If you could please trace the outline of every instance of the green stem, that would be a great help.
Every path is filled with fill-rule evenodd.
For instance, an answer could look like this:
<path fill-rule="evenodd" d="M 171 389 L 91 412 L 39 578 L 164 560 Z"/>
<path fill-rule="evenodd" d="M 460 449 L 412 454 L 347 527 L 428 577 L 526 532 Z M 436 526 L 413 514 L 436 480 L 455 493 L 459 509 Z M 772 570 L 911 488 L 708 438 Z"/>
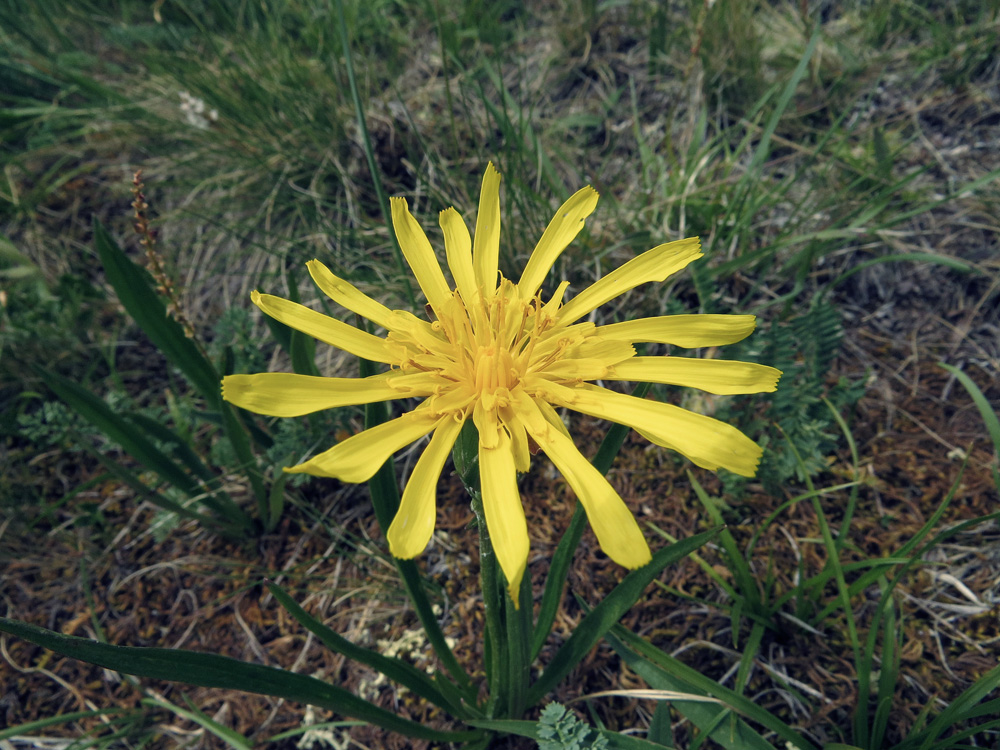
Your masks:
<path fill-rule="evenodd" d="M 488 681 L 489 695 L 486 712 L 487 718 L 507 717 L 507 686 L 509 679 L 507 664 L 507 642 L 502 609 L 503 584 L 498 573 L 496 556 L 491 543 L 480 490 L 469 487 L 472 508 L 477 520 L 480 543 L 480 574 L 485 616 L 485 667 Z"/>

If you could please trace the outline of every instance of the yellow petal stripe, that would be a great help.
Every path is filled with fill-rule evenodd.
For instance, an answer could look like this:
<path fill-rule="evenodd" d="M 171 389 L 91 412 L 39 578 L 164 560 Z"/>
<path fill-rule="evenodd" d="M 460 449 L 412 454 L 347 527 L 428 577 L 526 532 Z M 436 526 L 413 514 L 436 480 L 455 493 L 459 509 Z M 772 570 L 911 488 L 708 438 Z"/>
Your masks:
<path fill-rule="evenodd" d="M 691 387 L 719 395 L 774 392 L 782 372 L 770 366 L 740 361 L 712 360 L 678 357 L 634 357 L 608 368 L 605 379 L 660 383 Z"/>
<path fill-rule="evenodd" d="M 222 385 L 223 398 L 234 405 L 255 413 L 279 417 L 294 417 L 336 407 L 370 403 L 398 398 L 399 391 L 389 386 L 390 373 L 364 378 L 329 378 L 287 373 L 261 373 L 246 375 L 230 375 L 223 378 Z"/>
<path fill-rule="evenodd" d="M 336 478 L 349 483 L 359 483 L 369 480 L 395 452 L 430 432 L 441 419 L 425 410 L 416 409 L 388 422 L 366 430 L 347 439 L 330 449 L 299 465 L 286 469 L 290 473 L 306 473 L 318 476 Z"/>
<path fill-rule="evenodd" d="M 499 197 L 500 175 L 491 162 L 487 167 L 482 183 L 474 238 L 473 255 L 473 265 L 478 286 L 489 296 L 496 290 L 499 254 L 500 226 L 501 222 Z"/>
<path fill-rule="evenodd" d="M 601 305 L 641 284 L 653 281 L 661 282 L 701 256 L 699 238 L 687 238 L 655 247 L 634 258 L 596 282 L 572 299 L 558 311 L 557 318 L 560 323 L 566 324 L 571 323 L 586 315 Z"/>
<path fill-rule="evenodd" d="M 607 480 L 578 450 L 571 439 L 549 425 L 537 410 L 537 418 L 528 418 L 528 431 L 564 477 L 581 502 L 602 549 L 612 560 L 632 570 L 646 564 L 652 560 L 650 550 L 634 517 L 624 502 Z"/>
<path fill-rule="evenodd" d="M 549 271 L 559 256 L 578 234 L 583 229 L 585 218 L 592 213 L 598 203 L 598 192 L 588 185 L 574 194 L 561 206 L 547 227 L 537 244 L 525 267 L 518 285 L 519 297 L 526 300 L 532 298 L 537 292 Z"/>
<path fill-rule="evenodd" d="M 599 327 L 596 332 L 600 337 L 636 343 L 644 342 L 668 344 L 688 348 L 728 345 L 740 341 L 752 333 L 756 324 L 754 315 L 683 314 L 633 320 Z"/>
<path fill-rule="evenodd" d="M 462 427 L 463 422 L 447 418 L 436 428 L 428 445 L 418 460 L 406 484 L 399 509 L 388 530 L 387 537 L 391 554 L 397 558 L 410 559 L 421 553 L 427 546 L 434 529 L 436 518 L 436 499 L 437 483 L 444 465 Z"/>
<path fill-rule="evenodd" d="M 589 385 L 572 388 L 553 383 L 541 383 L 540 388 L 547 400 L 586 414 L 630 426 L 658 445 L 677 451 L 702 468 L 715 470 L 721 467 L 747 477 L 754 476 L 762 452 L 761 448 L 735 428 L 721 421 L 668 404 L 634 397 Z"/>
<path fill-rule="evenodd" d="M 349 353 L 373 361 L 387 363 L 393 362 L 393 358 L 386 346 L 385 340 L 355 328 L 338 320 L 286 299 L 253 291 L 250 298 L 264 313 L 288 326 Z"/>
<path fill-rule="evenodd" d="M 423 230 L 408 209 L 406 199 L 394 196 L 390 201 L 393 227 L 405 258 L 432 308 L 442 311 L 445 303 L 450 296 L 450 290 L 432 247 Z"/>
<path fill-rule="evenodd" d="M 440 213 L 439 222 L 443 232 L 447 261 L 450 271 L 464 302 L 468 305 L 472 303 L 478 294 L 478 285 L 473 267 L 472 252 L 472 241 L 464 221 L 455 208 L 448 208 Z"/>
<path fill-rule="evenodd" d="M 497 448 L 489 449 L 480 444 L 479 451 L 480 474 L 485 515 L 492 546 L 509 585 L 509 592 L 515 608 L 519 607 L 518 595 L 521 580 L 526 568 L 529 550 L 529 542 L 524 512 L 517 486 L 513 454 L 507 434 L 501 429 Z"/>

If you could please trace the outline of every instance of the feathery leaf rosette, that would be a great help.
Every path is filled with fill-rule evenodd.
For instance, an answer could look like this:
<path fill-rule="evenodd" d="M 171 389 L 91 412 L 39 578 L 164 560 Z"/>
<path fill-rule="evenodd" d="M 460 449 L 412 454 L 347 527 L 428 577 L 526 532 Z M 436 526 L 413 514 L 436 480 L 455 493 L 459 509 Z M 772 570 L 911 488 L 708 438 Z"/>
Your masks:
<path fill-rule="evenodd" d="M 401 248 L 426 298 L 434 319 L 431 323 L 404 311 L 389 310 L 313 259 L 306 265 L 317 286 L 336 303 L 386 329 L 385 337 L 375 336 L 293 302 L 254 291 L 251 299 L 267 314 L 293 328 L 360 357 L 389 365 L 388 372 L 365 378 L 328 378 L 281 373 L 226 376 L 222 385 L 226 401 L 266 416 L 292 417 L 334 407 L 413 397 L 425 399 L 414 410 L 349 438 L 290 470 L 357 483 L 368 480 L 396 451 L 426 435 L 432 434 L 403 492 L 400 508 L 387 533 L 391 554 L 409 559 L 424 551 L 435 526 L 437 481 L 465 420 L 472 418 L 479 434 L 479 466 L 484 509 L 491 540 L 515 602 L 530 550 L 525 518 L 515 475 L 528 470 L 533 444 L 546 453 L 580 499 L 603 550 L 619 564 L 633 569 L 650 562 L 651 553 L 634 517 L 611 485 L 578 451 L 555 409 L 561 407 L 630 426 L 655 444 L 678 451 L 699 466 L 713 470 L 722 467 L 744 476 L 754 475 L 762 449 L 732 426 L 672 405 L 632 397 L 592 384 L 596 380 L 628 380 L 689 386 L 720 395 L 774 391 L 780 371 L 760 364 L 669 356 L 636 356 L 634 343 L 651 342 L 686 347 L 719 346 L 739 341 L 751 333 L 756 321 L 751 315 L 673 315 L 598 326 L 581 320 L 599 306 L 643 283 L 663 280 L 702 256 L 697 237 L 663 244 L 637 256 L 564 303 L 568 282 L 563 281 L 547 301 L 538 292 L 553 263 L 580 231 L 599 199 L 593 187 L 582 188 L 565 202 L 545 230 L 516 284 L 498 274 L 500 223 L 499 174 L 490 163 L 483 179 L 474 241 L 460 215 L 451 207 L 439 215 L 453 287 L 448 283 L 428 239 L 401 197 L 392 199 L 392 220 Z"/>

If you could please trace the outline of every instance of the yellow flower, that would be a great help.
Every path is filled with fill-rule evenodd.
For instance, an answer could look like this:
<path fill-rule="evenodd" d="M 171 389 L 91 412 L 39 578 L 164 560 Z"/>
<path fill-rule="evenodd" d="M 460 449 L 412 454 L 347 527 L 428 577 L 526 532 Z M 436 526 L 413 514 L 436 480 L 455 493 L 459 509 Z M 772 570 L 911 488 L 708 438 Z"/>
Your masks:
<path fill-rule="evenodd" d="M 223 382 L 223 398 L 237 406 L 265 415 L 290 417 L 341 406 L 412 397 L 424 399 L 411 412 L 349 438 L 290 470 L 356 483 L 367 481 L 399 448 L 432 434 L 405 487 L 398 512 L 387 533 L 391 553 L 409 559 L 423 552 L 434 530 L 436 483 L 464 422 L 471 418 L 478 430 L 481 489 L 488 530 L 514 602 L 528 559 L 529 540 L 515 473 L 528 471 L 532 442 L 547 454 L 580 499 L 603 550 L 616 562 L 633 570 L 651 561 L 650 550 L 636 521 L 613 487 L 577 450 L 556 409 L 562 407 L 632 427 L 654 444 L 676 450 L 699 466 L 713 470 L 722 467 L 746 477 L 754 475 L 762 449 L 732 426 L 673 405 L 627 396 L 592 383 L 599 380 L 627 380 L 689 386 L 720 395 L 774 391 L 780 371 L 760 364 L 669 356 L 637 356 L 633 344 L 643 342 L 688 347 L 719 346 L 739 341 L 751 333 L 756 323 L 751 315 L 678 315 L 640 319 L 599 326 L 584 319 L 599 306 L 643 283 L 661 282 L 702 255 L 697 237 L 663 244 L 634 258 L 565 302 L 566 280 L 544 301 L 539 290 L 553 263 L 580 231 L 599 199 L 592 187 L 582 188 L 564 203 L 546 229 L 516 284 L 498 274 L 500 225 L 499 174 L 490 163 L 483 179 L 474 239 L 453 207 L 440 213 L 447 261 L 455 286 L 449 285 L 428 239 L 401 197 L 392 199 L 392 222 L 404 255 L 428 301 L 432 322 L 381 305 L 313 259 L 306 265 L 315 283 L 330 299 L 386 330 L 378 337 L 288 300 L 254 292 L 251 300 L 268 315 L 293 328 L 357 356 L 388 365 L 388 371 L 368 378 L 328 378 L 280 373 L 227 376 Z"/>

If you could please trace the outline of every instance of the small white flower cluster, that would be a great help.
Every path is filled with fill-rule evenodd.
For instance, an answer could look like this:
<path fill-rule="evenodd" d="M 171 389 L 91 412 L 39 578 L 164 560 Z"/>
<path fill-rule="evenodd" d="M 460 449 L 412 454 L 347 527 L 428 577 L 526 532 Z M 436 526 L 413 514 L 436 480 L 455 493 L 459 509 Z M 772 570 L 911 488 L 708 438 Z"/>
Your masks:
<path fill-rule="evenodd" d="M 330 748 L 334 750 L 347 750 L 351 743 L 351 739 L 342 733 L 334 731 L 329 728 L 310 728 L 317 723 L 313 706 L 306 705 L 306 714 L 303 718 L 303 726 L 311 727 L 304 732 L 296 743 L 296 747 L 300 750 L 314 750 L 314 748 Z"/>
<path fill-rule="evenodd" d="M 185 91 L 181 91 L 179 94 L 181 101 L 180 107 L 188 124 L 199 129 L 206 129 L 213 123 L 217 121 L 219 116 L 217 110 L 213 108 L 206 111 L 206 105 L 203 99 L 196 97 Z"/>

